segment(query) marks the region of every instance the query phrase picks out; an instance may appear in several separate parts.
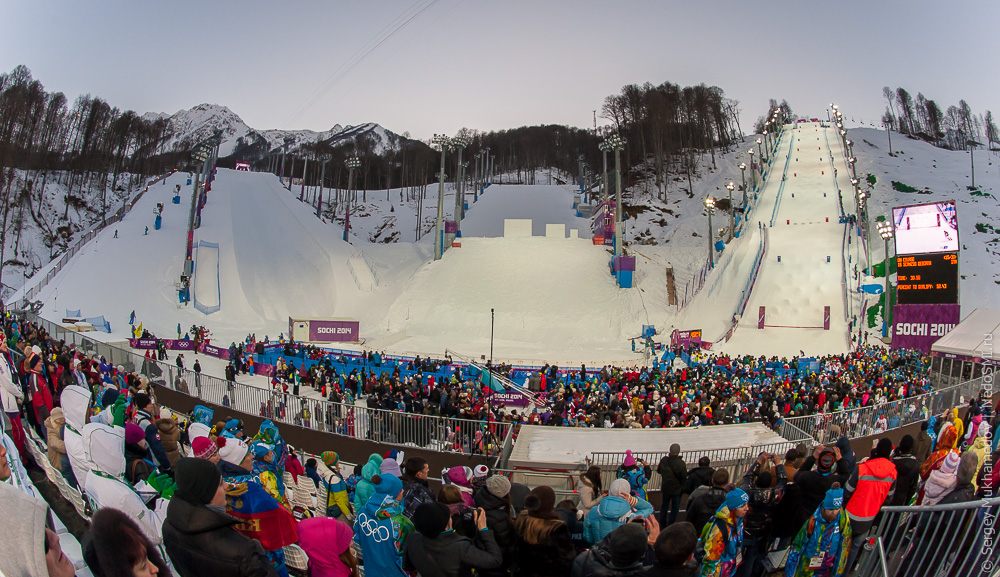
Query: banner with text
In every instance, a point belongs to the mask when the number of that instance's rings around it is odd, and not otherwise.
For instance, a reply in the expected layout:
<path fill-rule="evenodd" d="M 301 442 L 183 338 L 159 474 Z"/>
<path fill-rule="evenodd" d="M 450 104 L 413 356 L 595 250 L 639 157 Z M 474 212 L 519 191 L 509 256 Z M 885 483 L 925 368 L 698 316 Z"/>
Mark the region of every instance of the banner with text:
<path fill-rule="evenodd" d="M 893 312 L 892 349 L 901 349 L 906 348 L 919 350 L 925 353 L 930 353 L 931 347 L 935 342 L 954 328 L 960 321 L 960 304 L 915 304 L 913 305 L 895 305 Z"/>
<path fill-rule="evenodd" d="M 355 342 L 359 340 L 359 322 L 348 320 L 309 320 L 309 342 Z"/>

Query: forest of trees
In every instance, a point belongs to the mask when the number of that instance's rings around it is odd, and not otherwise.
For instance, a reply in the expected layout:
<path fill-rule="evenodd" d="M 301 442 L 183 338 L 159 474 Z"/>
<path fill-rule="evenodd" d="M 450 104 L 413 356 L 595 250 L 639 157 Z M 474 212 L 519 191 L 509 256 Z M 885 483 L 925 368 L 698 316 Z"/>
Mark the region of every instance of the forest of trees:
<path fill-rule="evenodd" d="M 599 111 L 599 116 L 609 122 L 599 129 L 583 129 L 556 125 L 534 126 L 487 132 L 463 129 L 457 134 L 470 142 L 463 159 L 471 163 L 466 174 L 472 175 L 475 154 L 488 147 L 494 157 L 498 181 L 532 184 L 537 171 L 552 168 L 561 173 L 577 176 L 580 155 L 592 174 L 600 174 L 603 160 L 597 144 L 612 131 L 626 137 L 626 146 L 622 153 L 623 180 L 626 187 L 641 181 L 645 190 L 664 200 L 668 192 L 669 173 L 686 176 L 690 195 L 690 179 L 697 169 L 696 154 L 709 151 L 714 166 L 716 148 L 728 149 L 743 137 L 739 116 L 739 102 L 726 98 L 722 89 L 703 85 L 684 87 L 666 82 L 659 85 L 627 85 L 617 94 L 606 97 Z M 360 191 L 403 187 L 407 191 L 425 188 L 439 170 L 440 154 L 427 144 L 404 137 L 390 143 L 382 154 L 376 154 L 374 137 L 363 135 L 351 142 L 334 145 L 320 143 L 297 150 L 298 155 L 311 158 L 307 184 L 316 182 L 320 164 L 314 161 L 325 153 L 332 158 L 328 165 L 326 186 L 346 189 L 348 176 L 344 161 L 355 154 L 363 162 L 355 184 Z M 457 156 L 452 152 L 446 159 L 446 175 L 450 181 L 456 173 Z M 259 168 L 273 167 L 269 157 L 258 148 L 254 157 Z M 295 178 L 302 178 L 303 159 L 296 159 Z M 777 104 L 772 99 L 771 108 L 764 117 L 769 118 Z M 291 165 L 286 160 L 286 173 Z"/>
<path fill-rule="evenodd" d="M 987 110 L 984 114 L 976 114 L 964 99 L 960 100 L 957 106 L 951 105 L 944 110 L 933 100 L 928 99 L 919 91 L 915 99 L 906 89 L 900 87 L 894 90 L 887 86 L 882 89 L 887 105 L 881 120 L 884 127 L 930 142 L 938 146 L 954 150 L 966 150 L 970 146 L 979 146 L 985 144 L 989 149 L 993 149 L 995 144 L 1000 142 L 1000 134 L 991 111 Z"/>

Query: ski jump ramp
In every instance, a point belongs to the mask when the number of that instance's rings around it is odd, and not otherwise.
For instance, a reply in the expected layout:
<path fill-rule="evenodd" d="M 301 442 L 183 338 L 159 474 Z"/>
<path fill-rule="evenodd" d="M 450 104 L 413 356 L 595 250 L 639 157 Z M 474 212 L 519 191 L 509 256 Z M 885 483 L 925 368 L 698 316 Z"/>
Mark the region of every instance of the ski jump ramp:
<path fill-rule="evenodd" d="M 851 191 L 847 170 L 835 171 L 834 163 L 844 155 L 840 138 L 825 133 L 835 129 L 816 123 L 801 123 L 785 129 L 783 137 L 791 137 L 791 144 L 780 153 L 787 155 L 783 187 L 768 186 L 767 193 L 774 192 L 773 202 L 766 206 L 763 198 L 756 214 L 759 221 L 769 228 L 767 246 L 756 283 L 743 316 L 728 342 L 719 344 L 722 350 L 756 355 L 801 350 L 810 355 L 845 352 L 850 348 L 849 320 L 845 311 L 844 224 L 839 223 L 840 212 L 837 179 L 847 178 L 840 188 Z"/>

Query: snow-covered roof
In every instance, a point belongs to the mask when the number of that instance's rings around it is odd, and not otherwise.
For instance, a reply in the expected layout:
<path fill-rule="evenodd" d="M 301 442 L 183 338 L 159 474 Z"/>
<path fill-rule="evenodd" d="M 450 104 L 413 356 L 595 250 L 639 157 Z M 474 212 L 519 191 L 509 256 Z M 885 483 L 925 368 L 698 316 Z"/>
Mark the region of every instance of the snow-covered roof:
<path fill-rule="evenodd" d="M 932 352 L 951 354 L 973 357 L 994 357 L 994 345 L 1000 332 L 1000 310 L 975 309 L 951 331 L 937 341 L 932 347 Z"/>

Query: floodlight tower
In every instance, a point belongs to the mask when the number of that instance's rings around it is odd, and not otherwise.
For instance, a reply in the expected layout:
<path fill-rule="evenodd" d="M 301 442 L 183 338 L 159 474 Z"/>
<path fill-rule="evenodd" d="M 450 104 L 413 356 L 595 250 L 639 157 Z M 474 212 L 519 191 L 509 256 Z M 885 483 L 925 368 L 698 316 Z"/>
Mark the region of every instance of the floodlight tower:
<path fill-rule="evenodd" d="M 620 153 L 626 143 L 626 139 L 617 134 L 612 134 L 606 141 L 615 154 L 616 205 L 615 218 L 615 231 L 614 256 L 621 256 L 624 233 L 622 213 L 621 186 Z"/>
<path fill-rule="evenodd" d="M 747 192 L 745 176 L 745 170 L 747 167 L 746 163 L 741 162 L 738 166 L 741 171 L 742 186 L 743 194 L 743 205 L 745 206 L 747 202 Z"/>
<path fill-rule="evenodd" d="M 443 253 L 443 203 L 446 153 L 452 145 L 451 140 L 448 136 L 444 135 L 435 134 L 432 140 L 433 144 L 440 146 L 441 150 L 441 162 L 439 175 L 439 188 L 435 234 L 435 243 L 434 260 L 441 260 Z"/>
<path fill-rule="evenodd" d="M 886 321 L 883 330 L 883 336 L 887 336 L 889 326 L 892 322 L 892 314 L 890 294 L 889 269 L 889 255 L 888 244 L 889 240 L 893 238 L 894 234 L 892 218 L 879 222 L 877 226 L 880 235 L 884 242 L 885 257 L 884 264 L 885 279 L 884 304 L 885 313 L 883 316 Z"/>
<path fill-rule="evenodd" d="M 733 239 L 735 231 L 735 211 L 732 198 L 732 193 L 735 188 L 735 184 L 731 181 L 725 185 L 728 192 L 730 219 L 730 225 L 729 238 L 730 242 Z"/>
<path fill-rule="evenodd" d="M 703 201 L 706 207 L 706 211 L 708 216 L 709 232 L 708 238 L 709 242 L 709 256 L 710 268 L 714 268 L 714 237 L 712 223 L 712 216 L 716 202 L 716 200 L 712 197 L 708 197 Z"/>
<path fill-rule="evenodd" d="M 345 164 L 349 170 L 349 183 L 347 201 L 347 206 L 345 215 L 344 236 L 344 241 L 349 241 L 349 233 L 350 225 L 349 221 L 350 215 L 351 206 L 356 203 L 356 198 L 353 198 L 354 202 L 352 202 L 353 176 L 355 169 L 361 166 L 361 161 L 357 156 L 346 159 Z"/>
<path fill-rule="evenodd" d="M 462 160 L 462 153 L 464 149 L 469 144 L 469 140 L 460 136 L 451 140 L 452 146 L 457 150 L 456 177 L 455 183 L 456 185 L 456 202 L 454 216 L 456 223 L 456 237 L 458 237 L 462 218 L 464 199 L 464 166 Z"/>

